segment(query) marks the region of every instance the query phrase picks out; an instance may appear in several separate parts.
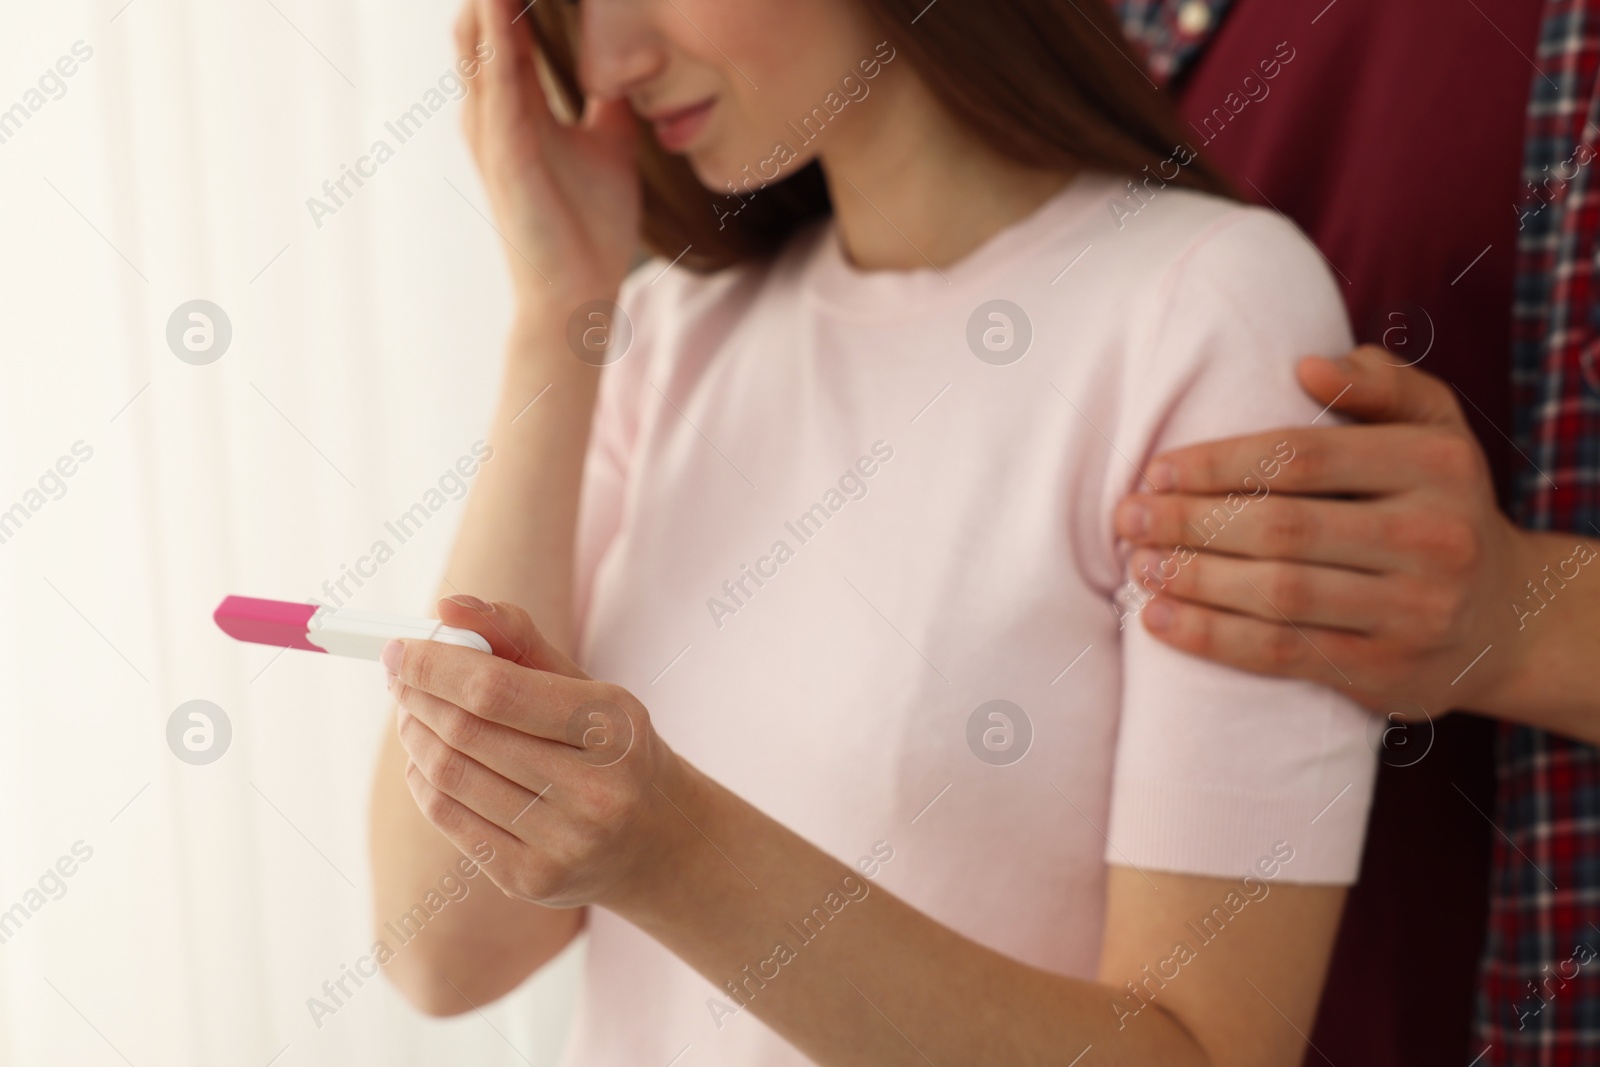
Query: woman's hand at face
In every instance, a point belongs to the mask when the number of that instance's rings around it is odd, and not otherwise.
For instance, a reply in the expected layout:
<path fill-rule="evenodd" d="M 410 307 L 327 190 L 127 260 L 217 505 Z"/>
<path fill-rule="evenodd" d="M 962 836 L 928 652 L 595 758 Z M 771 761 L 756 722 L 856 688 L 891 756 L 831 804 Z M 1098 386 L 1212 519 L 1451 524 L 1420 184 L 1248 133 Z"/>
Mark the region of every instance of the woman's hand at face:
<path fill-rule="evenodd" d="M 642 197 L 636 163 L 636 125 L 627 100 L 590 98 L 580 122 L 566 126 L 552 113 L 537 70 L 533 20 L 518 0 L 465 0 L 454 31 L 463 70 L 479 69 L 463 102 L 462 121 L 466 138 L 485 186 L 503 241 L 519 306 L 527 315 L 559 317 L 558 326 L 580 304 L 595 299 L 613 299 L 638 247 Z"/>
<path fill-rule="evenodd" d="M 428 820 L 466 854 L 487 840 L 496 858 L 483 868 L 507 895 L 554 907 L 606 902 L 634 887 L 670 834 L 657 832 L 656 821 L 671 810 L 661 786 L 678 768 L 675 755 L 654 735 L 646 709 L 625 689 L 591 679 L 541 637 L 525 611 L 513 605 L 456 597 L 440 601 L 440 616 L 447 624 L 472 629 L 489 640 L 495 655 L 428 641 L 392 642 L 383 656 L 399 706 L 398 731 L 409 760 L 405 776 L 416 803 Z"/>

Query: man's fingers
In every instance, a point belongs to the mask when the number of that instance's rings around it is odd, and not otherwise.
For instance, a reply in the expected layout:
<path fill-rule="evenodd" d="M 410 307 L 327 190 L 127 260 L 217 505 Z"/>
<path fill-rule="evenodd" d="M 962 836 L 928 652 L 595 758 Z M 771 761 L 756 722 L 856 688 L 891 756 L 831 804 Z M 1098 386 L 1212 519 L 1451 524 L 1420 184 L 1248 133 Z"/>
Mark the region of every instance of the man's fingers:
<path fill-rule="evenodd" d="M 1158 455 L 1147 467 L 1146 475 L 1156 490 L 1192 493 L 1237 493 L 1253 499 L 1276 493 L 1377 496 L 1474 476 L 1479 448 L 1468 432 L 1406 424 L 1392 425 L 1354 425 L 1288 428 L 1191 445 Z"/>
<path fill-rule="evenodd" d="M 1411 366 L 1397 366 L 1395 357 L 1375 346 L 1365 346 L 1337 359 L 1310 357 L 1302 361 L 1297 370 L 1303 387 L 1314 397 L 1342 413 L 1365 422 L 1404 422 L 1465 428 L 1467 424 L 1452 389 L 1438 378 Z"/>
<path fill-rule="evenodd" d="M 1143 607 L 1139 617 L 1149 632 L 1165 643 L 1192 654 L 1253 673 L 1312 680 L 1361 701 L 1364 695 L 1353 688 L 1350 674 L 1340 664 L 1358 664 L 1371 643 L 1367 638 L 1339 631 L 1287 625 L 1219 611 L 1168 597 L 1159 597 Z"/>
<path fill-rule="evenodd" d="M 1399 524 L 1390 522 L 1388 510 L 1380 504 L 1277 495 L 1254 501 L 1169 494 L 1136 494 L 1121 501 L 1114 518 L 1118 535 L 1139 546 L 1179 546 L 1263 560 L 1291 560 L 1377 572 L 1401 569 L 1411 559 L 1407 544 L 1399 542 Z"/>
<path fill-rule="evenodd" d="M 1137 550 L 1130 562 L 1131 580 L 1146 594 L 1163 594 L 1195 604 L 1276 623 L 1291 619 L 1295 624 L 1370 634 L 1381 629 L 1390 579 L 1351 570 L 1281 561 L 1259 561 L 1201 552 L 1181 563 L 1177 548 Z"/>

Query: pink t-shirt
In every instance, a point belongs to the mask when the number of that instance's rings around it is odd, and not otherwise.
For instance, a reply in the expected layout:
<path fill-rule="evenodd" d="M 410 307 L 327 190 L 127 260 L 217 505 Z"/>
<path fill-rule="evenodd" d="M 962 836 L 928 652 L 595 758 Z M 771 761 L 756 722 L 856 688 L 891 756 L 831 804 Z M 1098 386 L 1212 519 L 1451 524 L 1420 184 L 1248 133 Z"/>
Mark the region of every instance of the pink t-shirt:
<path fill-rule="evenodd" d="M 1357 872 L 1375 765 L 1367 715 L 1328 689 L 1237 672 L 1165 648 L 1135 621 L 1112 509 L 1159 449 L 1314 419 L 1320 412 L 1292 377 L 1297 356 L 1345 352 L 1351 341 L 1338 293 L 1320 257 L 1291 224 L 1267 211 L 1168 187 L 1141 208 L 1118 179 L 1088 174 L 953 267 L 863 273 L 849 264 L 830 222 L 799 235 L 775 262 L 700 276 L 652 262 L 630 277 L 621 300 L 636 330 L 631 350 L 605 371 L 586 471 L 578 563 L 580 659 L 592 674 L 624 685 L 645 702 L 663 739 L 703 771 L 840 860 L 959 933 L 1032 965 L 1087 978 L 1097 970 L 1108 863 L 1241 880 L 1265 859 L 1281 881 L 1351 883 Z M 622 919 L 594 908 L 578 1019 L 564 1061 L 574 1067 L 785 1067 L 809 1062 L 735 1000 Z M 1268 493 L 1292 453 L 1264 454 L 1251 485 L 1214 523 L 1233 521 Z M 753 934 L 752 962 L 768 954 L 764 944 L 799 931 Z"/>

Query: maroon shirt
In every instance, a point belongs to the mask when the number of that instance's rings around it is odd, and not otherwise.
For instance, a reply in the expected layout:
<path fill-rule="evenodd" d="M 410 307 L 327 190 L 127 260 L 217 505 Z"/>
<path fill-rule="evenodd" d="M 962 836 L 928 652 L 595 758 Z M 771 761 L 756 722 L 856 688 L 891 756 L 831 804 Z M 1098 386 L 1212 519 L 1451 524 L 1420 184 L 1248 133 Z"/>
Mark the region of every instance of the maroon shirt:
<path fill-rule="evenodd" d="M 1249 199 L 1275 207 L 1296 221 L 1320 247 L 1339 280 L 1356 334 L 1454 385 L 1494 470 L 1504 500 L 1510 464 L 1510 323 L 1524 125 L 1542 4 L 1533 0 L 1235 0 L 1214 38 L 1177 89 L 1195 146 L 1209 155 Z M 1307 1063 L 1356 1067 L 1464 1067 L 1483 1049 L 1470 1044 L 1475 972 L 1486 923 L 1491 827 L 1482 813 L 1493 810 L 1492 723 L 1428 708 L 1436 720 L 1432 749 L 1414 764 L 1427 731 L 1413 731 L 1411 748 L 1388 753 L 1378 781 L 1360 884 L 1351 892 Z"/>

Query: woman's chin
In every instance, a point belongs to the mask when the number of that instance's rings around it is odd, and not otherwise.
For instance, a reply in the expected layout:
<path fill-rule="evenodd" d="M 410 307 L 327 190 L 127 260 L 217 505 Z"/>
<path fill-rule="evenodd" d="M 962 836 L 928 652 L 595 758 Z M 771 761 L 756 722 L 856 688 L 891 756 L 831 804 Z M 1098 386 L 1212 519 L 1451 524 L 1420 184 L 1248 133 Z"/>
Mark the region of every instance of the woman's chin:
<path fill-rule="evenodd" d="M 737 166 L 729 163 L 724 154 L 711 147 L 693 149 L 684 153 L 684 157 L 699 183 L 709 190 L 726 193 L 730 184 L 738 189 L 740 174 Z"/>
<path fill-rule="evenodd" d="M 682 153 L 697 181 L 710 191 L 747 199 L 767 186 L 792 176 L 812 161 L 812 156 L 791 155 L 787 165 L 776 166 L 774 160 L 759 153 L 742 155 L 708 148 Z"/>

